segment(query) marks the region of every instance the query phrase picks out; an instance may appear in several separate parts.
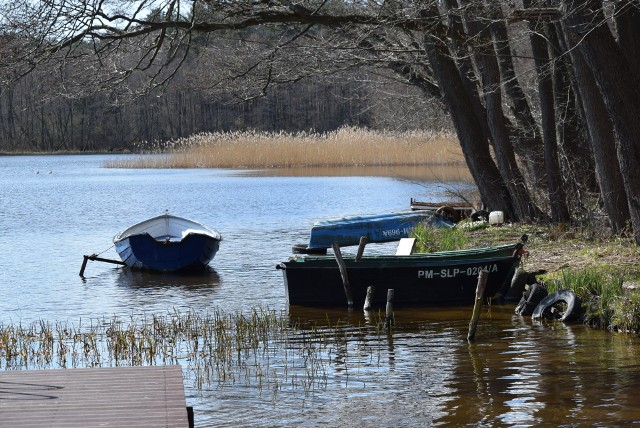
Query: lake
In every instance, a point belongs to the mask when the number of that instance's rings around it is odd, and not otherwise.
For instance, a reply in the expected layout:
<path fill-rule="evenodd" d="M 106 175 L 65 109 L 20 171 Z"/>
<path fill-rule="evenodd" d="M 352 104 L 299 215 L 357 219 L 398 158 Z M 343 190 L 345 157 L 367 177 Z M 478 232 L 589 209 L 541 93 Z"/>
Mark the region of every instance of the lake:
<path fill-rule="evenodd" d="M 315 359 L 295 361 L 287 378 L 302 377 L 312 361 L 321 361 L 322 383 L 307 389 L 292 381 L 270 391 L 250 382 L 217 382 L 196 386 L 191 372 L 185 367 L 186 404 L 194 407 L 197 426 L 416 426 L 446 425 L 513 426 L 543 425 L 626 425 L 640 422 L 640 343 L 635 335 L 613 334 L 575 324 L 539 323 L 513 314 L 513 305 L 484 307 L 475 344 L 467 344 L 466 337 L 471 308 L 396 310 L 396 327 L 391 334 L 382 333 L 360 310 L 314 310 L 287 306 L 281 272 L 274 267 L 289 256 L 293 244 L 306 242 L 312 222 L 338 216 L 408 209 L 410 197 L 425 200 L 445 200 L 447 190 L 470 191 L 473 186 L 450 175 L 440 179 L 391 168 L 381 174 L 371 170 L 315 171 L 313 176 L 275 171 L 109 169 L 102 165 L 123 155 L 0 157 L 0 324 L 26 324 L 42 320 L 77 324 L 101 318 L 132 317 L 192 311 L 249 312 L 260 306 L 289 316 L 296 334 L 305 336 L 318 329 L 340 330 L 344 339 L 317 350 Z M 90 261 L 83 280 L 78 274 L 84 254 L 100 253 L 102 257 L 117 259 L 111 239 L 119 230 L 165 211 L 202 222 L 220 231 L 224 239 L 208 273 L 188 276 L 145 274 Z M 393 251 L 394 245 L 386 244 L 366 251 Z M 297 357 L 307 349 L 294 349 Z"/>

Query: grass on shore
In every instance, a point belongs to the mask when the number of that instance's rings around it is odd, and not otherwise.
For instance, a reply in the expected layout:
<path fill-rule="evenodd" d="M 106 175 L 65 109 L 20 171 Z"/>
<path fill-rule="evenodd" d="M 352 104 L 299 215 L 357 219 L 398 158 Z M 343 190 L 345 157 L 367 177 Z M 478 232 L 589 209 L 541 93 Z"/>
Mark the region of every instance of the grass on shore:
<path fill-rule="evenodd" d="M 275 133 L 253 132 L 204 133 L 164 143 L 140 148 L 143 153 L 162 156 L 140 156 L 136 158 L 109 162 L 106 166 L 114 168 L 219 168 L 252 169 L 333 166 L 439 165 L 464 165 L 464 160 L 456 135 L 450 132 L 416 131 L 398 133 L 352 128 L 342 128 L 325 134 L 279 132 Z"/>
<path fill-rule="evenodd" d="M 523 259 L 523 267 L 528 272 L 545 271 L 537 279 L 547 287 L 549 293 L 563 289 L 571 289 L 581 298 L 584 324 L 619 331 L 640 333 L 640 248 L 628 237 L 612 237 L 596 233 L 589 229 L 570 228 L 566 225 L 549 226 L 522 224 L 507 224 L 470 230 L 465 228 L 420 230 L 416 233 L 419 248 L 426 251 L 439 251 L 482 247 L 517 242 L 524 233 L 530 237 L 524 248 L 528 253 Z"/>

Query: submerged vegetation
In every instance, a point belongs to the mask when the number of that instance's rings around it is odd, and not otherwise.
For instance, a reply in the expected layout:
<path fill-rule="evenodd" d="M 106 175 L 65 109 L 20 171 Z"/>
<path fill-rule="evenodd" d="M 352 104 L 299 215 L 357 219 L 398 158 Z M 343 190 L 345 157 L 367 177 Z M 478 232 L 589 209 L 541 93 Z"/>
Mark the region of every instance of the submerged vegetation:
<path fill-rule="evenodd" d="M 107 167 L 122 168 L 237 168 L 252 169 L 331 166 L 439 165 L 465 165 L 460 147 L 454 134 L 446 131 L 435 132 L 431 131 L 386 132 L 354 128 L 342 128 L 332 132 L 321 134 L 314 133 L 252 132 L 204 133 L 168 142 L 141 146 L 140 151 L 144 154 L 136 158 L 110 162 Z M 151 154 L 161 156 L 147 156 Z"/>
<path fill-rule="evenodd" d="M 163 316 L 156 314 L 125 319 L 115 318 L 76 324 L 61 322 L 54 323 L 42 321 L 26 325 L 0 325 L 0 370 L 181 364 L 198 390 L 209 386 L 218 387 L 237 383 L 257 386 L 259 391 L 274 394 L 284 390 L 306 394 L 326 387 L 331 366 L 340 366 L 342 370 L 356 374 L 361 368 L 379 365 L 380 354 L 388 345 L 387 334 L 383 334 L 384 320 L 375 313 L 367 326 L 346 328 L 339 324 L 320 327 L 292 324 L 287 314 L 265 309 L 255 309 L 249 313 L 226 313 L 220 310 L 205 314 L 173 312 Z"/>

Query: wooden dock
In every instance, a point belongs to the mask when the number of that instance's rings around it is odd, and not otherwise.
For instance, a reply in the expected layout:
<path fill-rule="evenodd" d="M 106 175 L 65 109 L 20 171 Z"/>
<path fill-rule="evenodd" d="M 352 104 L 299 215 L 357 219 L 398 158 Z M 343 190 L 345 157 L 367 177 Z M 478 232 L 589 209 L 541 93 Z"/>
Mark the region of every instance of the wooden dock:
<path fill-rule="evenodd" d="M 181 366 L 163 366 L 40 370 L 0 371 L 0 425 L 8 427 L 151 427 L 188 428 L 193 422 L 186 407 Z"/>

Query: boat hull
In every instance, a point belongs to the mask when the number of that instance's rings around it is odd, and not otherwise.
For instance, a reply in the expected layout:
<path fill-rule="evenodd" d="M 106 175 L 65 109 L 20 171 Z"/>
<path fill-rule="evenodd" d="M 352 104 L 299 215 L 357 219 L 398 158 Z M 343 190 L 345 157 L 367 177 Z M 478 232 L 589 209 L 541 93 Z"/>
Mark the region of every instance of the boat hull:
<path fill-rule="evenodd" d="M 388 289 L 394 289 L 394 305 L 399 307 L 468 305 L 474 302 L 479 271 L 486 269 L 489 273 L 484 297 L 492 297 L 508 287 L 519 261 L 522 245 L 474 252 L 454 252 L 406 256 L 377 256 L 365 257 L 357 262 L 353 259 L 345 259 L 348 280 L 351 288 L 354 305 L 363 306 L 368 286 L 376 287 L 371 303 L 379 308 L 385 306 Z M 298 257 L 277 265 L 283 272 L 289 305 L 335 307 L 344 306 L 347 302 L 342 278 L 336 259 L 325 257 Z"/>
<path fill-rule="evenodd" d="M 156 271 L 167 272 L 202 269 L 208 265 L 218 251 L 221 238 L 219 233 L 199 223 L 180 217 L 165 214 L 142 222 L 132 226 L 114 238 L 115 248 L 123 261 L 128 267 Z"/>
<path fill-rule="evenodd" d="M 122 259 L 129 267 L 133 268 L 167 272 L 176 271 L 203 269 L 213 259 L 219 248 L 219 241 L 206 235 L 196 234 L 190 234 L 178 242 L 164 242 L 156 240 L 148 234 L 132 235 L 116 243 L 116 250 Z"/>

